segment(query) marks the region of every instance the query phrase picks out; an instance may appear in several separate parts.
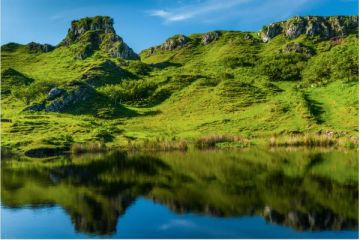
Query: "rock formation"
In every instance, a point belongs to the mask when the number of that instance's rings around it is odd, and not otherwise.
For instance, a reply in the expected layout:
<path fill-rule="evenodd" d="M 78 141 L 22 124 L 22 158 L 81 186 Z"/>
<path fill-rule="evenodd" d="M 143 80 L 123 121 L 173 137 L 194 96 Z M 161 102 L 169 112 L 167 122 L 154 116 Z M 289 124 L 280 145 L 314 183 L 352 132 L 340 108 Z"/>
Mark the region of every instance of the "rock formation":
<path fill-rule="evenodd" d="M 60 46 L 68 46 L 79 43 L 78 48 L 75 53 L 75 56 L 80 59 L 84 59 L 91 55 L 95 50 L 101 50 L 108 54 L 112 57 L 116 57 L 125 59 L 134 60 L 139 59 L 139 56 L 125 43 L 121 37 L 117 35 L 113 26 L 114 23 L 112 18 L 105 16 L 99 16 L 91 18 L 85 18 L 78 20 L 72 21 L 71 26 L 66 37 L 60 44 Z"/>
<path fill-rule="evenodd" d="M 207 45 L 216 40 L 220 37 L 220 32 L 216 31 L 211 31 L 213 32 L 209 32 L 202 35 L 202 39 L 201 40 L 202 44 Z"/>
<path fill-rule="evenodd" d="M 159 47 L 163 50 L 172 50 L 183 47 L 184 46 L 189 42 L 190 42 L 190 39 L 184 35 L 176 35 L 174 36 L 169 38 Z"/>
<path fill-rule="evenodd" d="M 284 34 L 287 38 L 292 39 L 296 38 L 304 33 L 307 36 L 314 36 L 316 35 L 322 38 L 328 38 L 342 36 L 357 31 L 358 27 L 358 16 L 340 16 L 326 17 L 308 16 L 306 17 L 294 17 L 286 21 L 274 23 L 264 27 L 259 34 L 263 42 L 267 42 L 276 36 L 280 34 Z"/>

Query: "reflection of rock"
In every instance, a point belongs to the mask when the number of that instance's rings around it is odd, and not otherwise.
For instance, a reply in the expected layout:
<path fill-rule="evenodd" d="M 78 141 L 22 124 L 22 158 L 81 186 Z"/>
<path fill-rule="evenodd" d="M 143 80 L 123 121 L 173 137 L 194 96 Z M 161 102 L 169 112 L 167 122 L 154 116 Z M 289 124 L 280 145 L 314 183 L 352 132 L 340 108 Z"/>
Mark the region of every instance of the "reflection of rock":
<path fill-rule="evenodd" d="M 276 224 L 286 225 L 298 230 L 335 230 L 356 229 L 358 224 L 355 220 L 345 219 L 339 216 L 336 216 L 330 209 L 321 208 L 323 209 L 305 213 L 295 210 L 284 214 L 277 211 L 266 205 L 263 214 L 264 217 L 268 222 Z"/>

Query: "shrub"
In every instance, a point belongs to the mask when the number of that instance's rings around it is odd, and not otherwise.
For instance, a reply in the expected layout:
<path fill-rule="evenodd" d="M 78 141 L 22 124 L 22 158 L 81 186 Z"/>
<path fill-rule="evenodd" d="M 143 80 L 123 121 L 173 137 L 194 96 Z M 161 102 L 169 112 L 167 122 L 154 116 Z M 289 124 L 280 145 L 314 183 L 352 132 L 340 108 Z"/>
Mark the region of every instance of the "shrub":
<path fill-rule="evenodd" d="M 340 45 L 331 49 L 329 52 L 325 52 L 311 59 L 308 63 L 302 74 L 303 78 L 305 82 L 311 84 L 315 83 L 319 83 L 323 84 L 331 81 L 340 80 L 344 82 L 358 81 L 358 49 L 357 45 L 355 46 L 344 45 Z"/>
<path fill-rule="evenodd" d="M 269 77 L 270 81 L 281 81 L 288 80 L 292 81 L 301 79 L 301 72 L 304 67 L 306 58 L 304 55 L 296 53 L 288 53 L 284 54 L 278 54 L 274 56 L 264 58 L 259 66 L 259 69 L 261 73 Z"/>
<path fill-rule="evenodd" d="M 243 54 L 243 55 L 236 57 L 231 57 L 233 56 L 226 57 L 220 60 L 223 65 L 224 66 L 228 68 L 234 69 L 238 67 L 249 67 L 254 66 L 257 60 L 256 56 L 252 54 Z"/>

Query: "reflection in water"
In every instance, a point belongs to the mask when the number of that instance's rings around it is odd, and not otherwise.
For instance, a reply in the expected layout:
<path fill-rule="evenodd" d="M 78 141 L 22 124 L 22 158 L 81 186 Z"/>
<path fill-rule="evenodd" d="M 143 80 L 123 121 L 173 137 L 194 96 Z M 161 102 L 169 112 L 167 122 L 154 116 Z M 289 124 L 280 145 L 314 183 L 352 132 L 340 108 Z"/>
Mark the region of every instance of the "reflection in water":
<path fill-rule="evenodd" d="M 165 205 L 176 213 L 194 213 L 206 216 L 229 217 L 237 217 L 253 215 L 262 216 L 267 222 L 287 226 L 297 230 L 358 230 L 358 209 L 357 152 L 346 153 L 338 152 L 304 151 L 287 152 L 283 151 L 253 151 L 168 153 L 140 154 L 127 154 L 123 152 L 115 152 L 104 155 L 73 157 L 69 159 L 59 158 L 51 161 L 31 162 L 12 160 L 2 161 L 2 204 L 9 208 L 21 208 L 25 206 L 38 207 L 55 204 L 64 208 L 71 218 L 76 230 L 80 232 L 101 235 L 116 233 L 117 221 L 137 198 L 144 197 Z"/>

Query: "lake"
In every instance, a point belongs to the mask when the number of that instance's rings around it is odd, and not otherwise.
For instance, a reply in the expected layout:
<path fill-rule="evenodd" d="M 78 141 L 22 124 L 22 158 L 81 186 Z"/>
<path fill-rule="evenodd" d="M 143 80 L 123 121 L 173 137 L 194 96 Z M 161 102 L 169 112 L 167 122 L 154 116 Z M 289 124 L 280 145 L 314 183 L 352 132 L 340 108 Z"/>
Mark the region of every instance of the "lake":
<path fill-rule="evenodd" d="M 24 159 L 15 157 L 2 160 L 1 217 L 1 238 L 8 238 L 327 238 L 358 238 L 358 152 L 316 149 L 248 149 L 246 150 L 130 153 L 117 151 L 108 153 L 76 156 L 64 156 L 42 159 Z"/>

